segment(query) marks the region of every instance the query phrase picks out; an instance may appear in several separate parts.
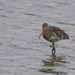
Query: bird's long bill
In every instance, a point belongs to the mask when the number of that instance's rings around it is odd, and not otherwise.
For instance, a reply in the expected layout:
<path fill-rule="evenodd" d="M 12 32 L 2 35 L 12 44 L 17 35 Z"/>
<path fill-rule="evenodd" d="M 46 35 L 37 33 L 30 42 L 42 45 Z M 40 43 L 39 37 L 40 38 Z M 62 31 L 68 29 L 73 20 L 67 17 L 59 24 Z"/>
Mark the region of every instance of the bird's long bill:
<path fill-rule="evenodd" d="M 42 33 L 43 33 L 44 29 L 43 29 L 38 38 L 39 39 L 40 38 Z"/>

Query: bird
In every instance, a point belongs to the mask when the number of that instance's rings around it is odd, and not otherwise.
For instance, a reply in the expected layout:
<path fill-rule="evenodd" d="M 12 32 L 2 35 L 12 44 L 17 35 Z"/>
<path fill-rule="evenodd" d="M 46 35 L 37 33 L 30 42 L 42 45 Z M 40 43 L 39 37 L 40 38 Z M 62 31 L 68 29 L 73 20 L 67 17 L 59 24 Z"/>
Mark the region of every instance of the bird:
<path fill-rule="evenodd" d="M 52 54 L 55 54 L 56 52 L 55 45 L 54 47 L 55 43 L 55 42 L 66 39 L 69 39 L 68 33 L 67 35 L 64 30 L 63 30 L 58 27 L 54 26 L 50 26 L 46 23 L 43 23 L 42 26 L 42 31 L 39 36 L 38 39 L 39 39 L 42 34 L 43 38 L 52 43 L 53 44 L 49 47 L 52 47 Z"/>

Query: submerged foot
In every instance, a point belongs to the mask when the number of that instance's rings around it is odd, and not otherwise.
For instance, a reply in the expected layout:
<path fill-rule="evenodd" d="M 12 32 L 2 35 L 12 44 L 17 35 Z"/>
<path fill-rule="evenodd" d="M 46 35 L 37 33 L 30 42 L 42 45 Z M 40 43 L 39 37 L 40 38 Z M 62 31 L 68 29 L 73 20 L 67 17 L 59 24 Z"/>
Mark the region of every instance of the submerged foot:
<path fill-rule="evenodd" d="M 51 48 L 52 46 L 52 54 L 56 55 L 55 54 L 55 51 L 56 53 L 55 48 L 53 45 L 50 45 Z"/>

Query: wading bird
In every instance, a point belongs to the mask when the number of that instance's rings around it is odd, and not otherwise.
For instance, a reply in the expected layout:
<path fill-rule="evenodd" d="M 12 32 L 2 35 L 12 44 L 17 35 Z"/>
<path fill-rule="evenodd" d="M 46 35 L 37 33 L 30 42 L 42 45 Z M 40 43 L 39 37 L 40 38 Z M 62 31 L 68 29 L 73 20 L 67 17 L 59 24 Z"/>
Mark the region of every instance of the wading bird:
<path fill-rule="evenodd" d="M 65 32 L 65 31 L 57 27 L 53 26 L 48 26 L 48 24 L 47 23 L 43 23 L 42 26 L 43 30 L 42 28 L 42 31 L 38 38 L 39 39 L 41 35 L 42 33 L 42 35 L 44 38 L 45 39 L 50 42 L 52 42 L 52 45 L 49 47 L 52 47 L 52 54 L 55 54 L 56 51 L 54 46 L 55 42 L 56 42 L 63 39 L 69 39 L 69 37 Z"/>

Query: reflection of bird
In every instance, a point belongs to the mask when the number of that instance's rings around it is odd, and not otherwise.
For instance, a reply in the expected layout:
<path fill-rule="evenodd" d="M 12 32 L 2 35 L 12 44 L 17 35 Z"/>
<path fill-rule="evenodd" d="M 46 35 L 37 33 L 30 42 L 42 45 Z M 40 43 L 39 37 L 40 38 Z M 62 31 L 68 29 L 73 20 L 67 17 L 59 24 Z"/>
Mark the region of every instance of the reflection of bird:
<path fill-rule="evenodd" d="M 54 43 L 60 40 L 65 39 L 69 39 L 69 37 L 65 32 L 65 31 L 60 29 L 60 28 L 53 26 L 48 26 L 47 22 L 46 24 L 45 22 L 42 26 L 43 29 L 41 33 L 39 37 L 40 39 L 41 34 L 42 34 L 45 39 L 50 42 L 52 42 L 52 46 L 49 47 L 53 47 L 52 50 L 52 55 L 54 53 L 55 55 L 55 50 Z M 53 53 L 53 51 L 54 51 L 54 52 Z"/>

